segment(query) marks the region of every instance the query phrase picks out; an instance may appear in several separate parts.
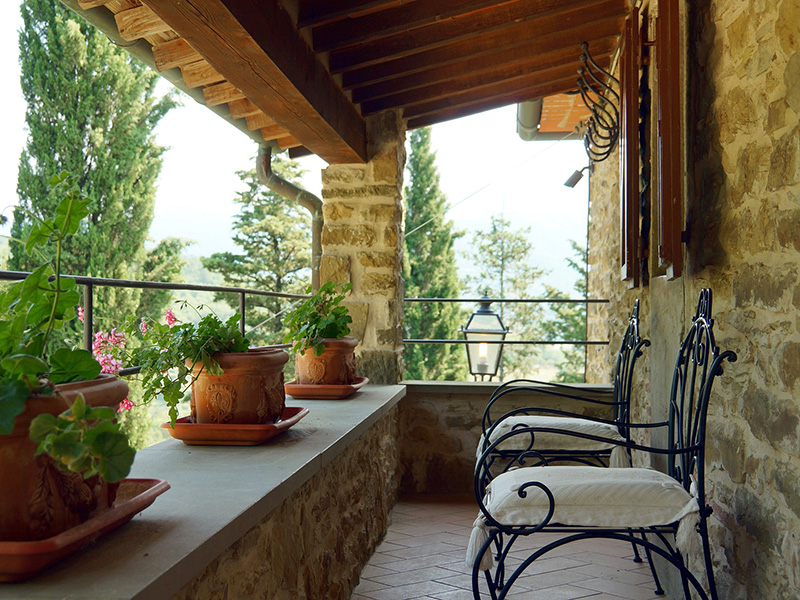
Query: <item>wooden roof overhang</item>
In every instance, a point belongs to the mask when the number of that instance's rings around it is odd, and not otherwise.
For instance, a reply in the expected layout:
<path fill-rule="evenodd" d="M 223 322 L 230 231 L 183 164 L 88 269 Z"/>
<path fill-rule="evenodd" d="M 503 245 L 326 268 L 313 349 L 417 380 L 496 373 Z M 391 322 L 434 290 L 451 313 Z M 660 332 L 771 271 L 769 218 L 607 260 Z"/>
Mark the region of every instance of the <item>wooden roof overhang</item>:
<path fill-rule="evenodd" d="M 239 126 L 258 141 L 293 150 L 293 154 L 315 153 L 331 164 L 368 161 L 365 118 L 393 108 L 401 110 L 409 129 L 417 128 L 519 102 L 575 91 L 581 42 L 587 42 L 597 64 L 607 69 L 617 49 L 624 19 L 630 8 L 629 0 L 73 0 L 62 0 L 115 39 L 138 44 L 140 56 L 172 81 Z"/>

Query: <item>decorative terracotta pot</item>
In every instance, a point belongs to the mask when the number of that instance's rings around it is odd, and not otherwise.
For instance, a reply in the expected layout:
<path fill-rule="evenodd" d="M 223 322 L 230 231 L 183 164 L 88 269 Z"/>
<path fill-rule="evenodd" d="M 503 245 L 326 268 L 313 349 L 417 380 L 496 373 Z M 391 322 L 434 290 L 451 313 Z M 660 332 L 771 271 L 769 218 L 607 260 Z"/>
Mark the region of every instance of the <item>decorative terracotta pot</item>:
<path fill-rule="evenodd" d="M 219 376 L 211 375 L 204 369 L 192 386 L 191 409 L 194 422 L 199 423 L 234 424 L 270 424 L 279 419 L 285 405 L 283 368 L 289 357 L 287 353 L 279 349 L 259 350 L 240 353 L 227 353 L 215 355 L 225 373 Z M 202 365 L 196 365 L 193 370 L 196 376 Z"/>
<path fill-rule="evenodd" d="M 348 336 L 340 339 L 324 338 L 325 352 L 319 356 L 315 356 L 312 349 L 306 349 L 305 354 L 297 354 L 295 358 L 296 374 L 296 383 L 302 384 L 349 385 L 353 383 L 356 375 L 354 350 L 358 343 L 358 339 Z"/>
<path fill-rule="evenodd" d="M 38 445 L 29 438 L 30 421 L 38 415 L 46 413 L 56 415 L 63 412 L 81 392 L 88 405 L 115 407 L 128 395 L 128 385 L 114 375 L 103 374 L 91 381 L 57 385 L 60 394 L 52 396 L 32 396 L 27 400 L 26 409 L 16 420 L 13 432 L 8 435 L 0 435 L 0 507 L 0 541 L 30 541 L 44 539 L 58 534 L 85 521 L 113 504 L 117 484 L 106 484 L 98 475 L 85 480 L 81 475 L 60 470 L 47 455 L 34 456 Z"/>

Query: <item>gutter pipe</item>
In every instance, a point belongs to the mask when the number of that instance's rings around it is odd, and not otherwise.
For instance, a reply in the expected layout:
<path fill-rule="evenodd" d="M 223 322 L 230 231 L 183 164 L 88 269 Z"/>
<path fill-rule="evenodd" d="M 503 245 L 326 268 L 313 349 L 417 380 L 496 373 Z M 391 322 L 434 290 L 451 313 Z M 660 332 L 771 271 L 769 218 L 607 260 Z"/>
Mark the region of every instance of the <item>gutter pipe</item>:
<path fill-rule="evenodd" d="M 322 251 L 321 244 L 321 237 L 323 222 L 322 200 L 306 190 L 282 178 L 271 169 L 271 146 L 261 145 L 257 159 L 256 170 L 259 181 L 273 192 L 301 206 L 310 212 L 312 217 L 311 232 L 311 254 L 312 284 L 313 290 L 318 290 L 320 286 L 320 264 Z"/>

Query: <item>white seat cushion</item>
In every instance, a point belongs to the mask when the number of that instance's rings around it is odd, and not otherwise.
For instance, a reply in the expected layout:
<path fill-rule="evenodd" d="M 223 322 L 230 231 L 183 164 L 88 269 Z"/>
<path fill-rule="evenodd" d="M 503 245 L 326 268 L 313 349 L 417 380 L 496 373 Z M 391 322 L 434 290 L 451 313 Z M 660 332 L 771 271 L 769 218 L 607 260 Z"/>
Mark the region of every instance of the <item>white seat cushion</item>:
<path fill-rule="evenodd" d="M 607 438 L 617 441 L 625 441 L 615 426 L 579 418 L 535 415 L 516 415 L 498 421 L 495 427 L 490 430 L 490 443 L 518 427 L 543 427 Z M 534 432 L 534 449 L 548 449 L 594 451 L 610 450 L 616 446 L 612 443 L 603 442 L 572 436 L 546 432 Z M 497 450 L 523 450 L 528 447 L 530 440 L 530 435 L 521 434 L 510 438 L 499 445 Z M 478 447 L 478 456 L 483 450 L 484 436 Z"/>
<path fill-rule="evenodd" d="M 655 470 L 643 468 L 610 468 L 575 466 L 545 466 L 520 468 L 500 475 L 493 480 L 487 490 L 485 504 L 493 518 L 503 525 L 535 525 L 545 518 L 549 509 L 549 502 L 545 493 L 537 487 L 527 487 L 525 497 L 520 497 L 518 492 L 523 483 L 535 481 L 544 484 L 553 494 L 555 501 L 555 512 L 550 522 L 566 525 L 608 527 L 629 527 L 633 528 L 671 524 L 700 509 L 696 501 L 674 478 Z"/>

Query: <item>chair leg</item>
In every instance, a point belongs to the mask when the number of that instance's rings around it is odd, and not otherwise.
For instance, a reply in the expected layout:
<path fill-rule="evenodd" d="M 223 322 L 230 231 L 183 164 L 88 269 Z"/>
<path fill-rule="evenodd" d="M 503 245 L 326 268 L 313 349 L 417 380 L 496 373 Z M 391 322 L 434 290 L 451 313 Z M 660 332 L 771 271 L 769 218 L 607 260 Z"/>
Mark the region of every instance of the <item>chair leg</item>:
<path fill-rule="evenodd" d="M 640 556 L 637 544 L 636 544 L 632 542 L 631 544 L 634 554 L 633 562 L 638 564 L 643 562 L 641 556 Z M 628 529 L 628 531 L 630 535 L 634 535 L 634 531 L 632 529 Z"/>
<path fill-rule="evenodd" d="M 647 560 L 653 579 L 655 586 L 654 594 L 659 595 L 664 595 L 665 592 L 661 585 L 653 560 L 652 554 L 649 548 L 646 546 L 644 547 Z M 646 535 L 644 531 L 640 531 L 640 537 L 646 541 Z"/>
<path fill-rule="evenodd" d="M 710 545 L 707 528 L 706 517 L 702 516 L 698 525 L 698 532 L 701 537 L 703 545 L 703 551 L 706 574 L 711 600 L 718 600 L 712 561 L 711 556 Z"/>

